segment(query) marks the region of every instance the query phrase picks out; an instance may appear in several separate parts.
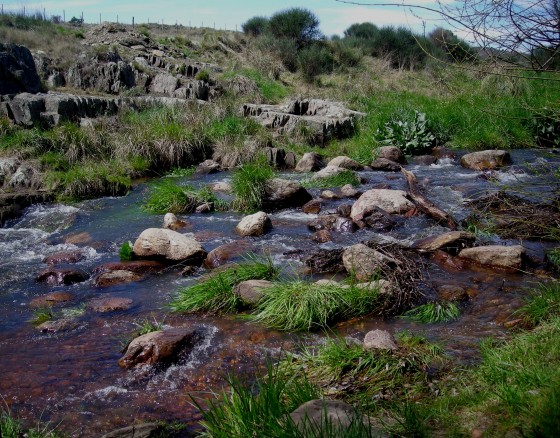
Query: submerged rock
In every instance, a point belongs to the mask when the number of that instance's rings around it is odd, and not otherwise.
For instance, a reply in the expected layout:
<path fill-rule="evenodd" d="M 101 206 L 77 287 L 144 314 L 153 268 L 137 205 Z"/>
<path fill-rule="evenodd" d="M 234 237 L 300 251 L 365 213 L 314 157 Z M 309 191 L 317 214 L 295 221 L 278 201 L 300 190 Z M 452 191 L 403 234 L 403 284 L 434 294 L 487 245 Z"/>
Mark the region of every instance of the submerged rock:
<path fill-rule="evenodd" d="M 29 305 L 36 308 L 39 307 L 50 307 L 57 303 L 61 303 L 70 301 L 74 298 L 72 294 L 65 292 L 53 292 L 48 294 L 37 297 L 32 300 Z"/>
<path fill-rule="evenodd" d="M 127 271 L 139 274 L 158 273 L 165 269 L 166 265 L 160 262 L 152 260 L 136 260 L 134 261 L 110 262 L 97 266 L 92 272 L 96 274 L 113 271 Z"/>
<path fill-rule="evenodd" d="M 464 249 L 459 254 L 459 258 L 465 260 L 483 265 L 501 268 L 512 269 L 522 269 L 522 258 L 525 253 L 525 251 L 523 247 L 519 245 L 515 246 L 505 246 L 495 245 L 493 246 L 484 246 Z"/>
<path fill-rule="evenodd" d="M 312 200 L 303 205 L 302 210 L 304 213 L 309 214 L 317 214 L 321 211 L 322 207 L 322 201 L 319 199 L 312 199 Z"/>
<path fill-rule="evenodd" d="M 235 231 L 240 235 L 244 237 L 251 236 L 259 236 L 264 234 L 272 228 L 272 223 L 269 217 L 266 213 L 262 212 L 258 212 L 254 214 L 244 217 L 239 223 L 236 227 Z"/>
<path fill-rule="evenodd" d="M 65 331 L 69 331 L 77 327 L 78 323 L 75 320 L 67 318 L 62 318 L 62 319 L 47 321 L 41 324 L 36 327 L 40 332 L 47 333 L 56 333 Z"/>
<path fill-rule="evenodd" d="M 74 264 L 79 262 L 85 259 L 85 255 L 78 251 L 69 251 L 65 252 L 59 252 L 51 254 L 44 258 L 43 262 L 50 265 L 69 264 Z"/>
<path fill-rule="evenodd" d="M 129 344 L 123 357 L 118 362 L 121 367 L 126 368 L 131 368 L 139 364 L 169 364 L 176 360 L 181 353 L 186 350 L 191 350 L 202 336 L 196 328 L 178 327 L 149 333 L 136 338 Z"/>
<path fill-rule="evenodd" d="M 54 286 L 69 285 L 85 281 L 89 278 L 88 274 L 81 270 L 74 269 L 70 269 L 48 268 L 39 273 L 36 277 L 36 281 L 49 284 Z"/>
<path fill-rule="evenodd" d="M 127 270 L 113 270 L 100 274 L 95 280 L 95 285 L 98 287 L 106 287 L 126 283 L 135 282 L 143 279 L 143 276 L 132 272 Z"/>
<path fill-rule="evenodd" d="M 331 241 L 332 241 L 333 237 L 329 230 L 320 230 L 316 232 L 312 235 L 312 240 L 317 243 L 325 243 Z"/>
<path fill-rule="evenodd" d="M 371 214 L 378 207 L 390 214 L 398 214 L 405 213 L 414 207 L 413 202 L 408 199 L 406 194 L 407 193 L 401 190 L 379 189 L 371 189 L 362 194 L 352 207 L 351 216 L 352 220 L 359 221 Z"/>
<path fill-rule="evenodd" d="M 102 297 L 90 301 L 87 305 L 88 308 L 93 311 L 99 313 L 106 313 L 110 312 L 117 311 L 127 310 L 132 307 L 133 302 L 131 299 L 118 297 Z"/>
<path fill-rule="evenodd" d="M 171 230 L 155 228 L 150 228 L 143 231 L 135 242 L 133 248 L 134 256 L 147 258 L 152 257 L 161 257 L 169 261 L 186 261 L 192 264 L 200 264 L 206 255 L 205 251 L 196 240 Z"/>
<path fill-rule="evenodd" d="M 464 167 L 475 170 L 490 170 L 505 166 L 506 165 L 511 163 L 511 158 L 509 152 L 502 150 L 486 150 L 471 153 L 464 155 L 461 159 L 461 165 Z"/>

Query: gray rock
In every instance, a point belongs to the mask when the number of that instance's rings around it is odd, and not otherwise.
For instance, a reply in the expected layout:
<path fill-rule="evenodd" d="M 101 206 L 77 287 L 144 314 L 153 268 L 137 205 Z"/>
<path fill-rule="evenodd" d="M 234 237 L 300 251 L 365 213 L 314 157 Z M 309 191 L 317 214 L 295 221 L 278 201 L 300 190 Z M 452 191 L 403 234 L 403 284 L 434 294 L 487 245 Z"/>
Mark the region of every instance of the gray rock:
<path fill-rule="evenodd" d="M 368 332 L 365 336 L 363 344 L 363 348 L 367 350 L 374 350 L 378 349 L 385 350 L 397 350 L 398 348 L 396 344 L 393 336 L 388 332 L 384 330 L 373 330 Z"/>
<path fill-rule="evenodd" d="M 524 248 L 520 245 L 514 246 L 506 246 L 495 245 L 491 246 L 485 246 L 463 249 L 459 254 L 459 258 L 483 265 L 500 268 L 511 269 L 521 269 L 523 260 L 522 259 L 525 252 Z"/>
<path fill-rule="evenodd" d="M 78 326 L 78 324 L 75 320 L 68 318 L 61 318 L 63 319 L 53 320 L 47 321 L 41 324 L 36 327 L 40 332 L 45 333 L 57 333 L 72 330 Z"/>
<path fill-rule="evenodd" d="M 15 94 L 23 92 L 36 93 L 42 91 L 41 81 L 37 73 L 35 63 L 30 51 L 24 46 L 13 44 L 4 44 L 0 43 L 0 95 L 11 94 Z"/>
<path fill-rule="evenodd" d="M 198 205 L 195 209 L 195 213 L 199 213 L 204 214 L 214 211 L 214 203 L 212 202 L 205 202 L 205 203 Z"/>
<path fill-rule="evenodd" d="M 385 268 L 388 266 L 396 266 L 396 261 L 375 250 L 370 248 L 363 244 L 356 244 L 345 249 L 342 257 L 344 266 L 348 273 L 353 273 L 358 281 L 370 281 L 378 272 L 381 268 Z"/>
<path fill-rule="evenodd" d="M 310 193 L 297 182 L 278 178 L 274 178 L 266 184 L 263 200 L 263 208 L 266 209 L 275 210 L 284 208 L 301 207 L 313 198 Z"/>
<path fill-rule="evenodd" d="M 228 194 L 232 192 L 232 188 L 231 185 L 225 182 L 216 182 L 218 183 L 214 183 L 211 187 L 214 192 L 219 192 Z"/>
<path fill-rule="evenodd" d="M 66 85 L 66 81 L 63 74 L 61 72 L 55 71 L 48 77 L 47 81 L 47 85 L 51 88 L 55 88 L 62 87 Z"/>
<path fill-rule="evenodd" d="M 312 175 L 311 179 L 314 180 L 331 177 L 347 171 L 347 169 L 335 166 L 326 166 L 326 167 L 317 172 Z"/>
<path fill-rule="evenodd" d="M 143 231 L 135 242 L 133 248 L 133 253 L 138 257 L 148 258 L 153 257 L 161 257 L 170 261 L 187 261 L 191 264 L 200 264 L 206 253 L 197 241 L 193 239 L 174 231 L 166 229 L 151 228 Z"/>
<path fill-rule="evenodd" d="M 321 192 L 320 197 L 324 199 L 331 200 L 335 200 L 340 198 L 336 193 L 330 190 L 325 190 Z"/>
<path fill-rule="evenodd" d="M 273 286 L 272 282 L 265 280 L 247 280 L 249 281 L 244 281 L 235 286 L 234 290 L 234 294 L 240 297 L 243 302 L 248 305 L 256 305 L 261 299 L 265 294 L 264 290 Z"/>
<path fill-rule="evenodd" d="M 239 223 L 236 227 L 236 232 L 240 235 L 244 237 L 249 236 L 259 236 L 265 234 L 268 230 L 272 228 L 272 224 L 270 218 L 266 213 L 262 212 L 258 212 L 254 214 L 244 217 Z"/>
<path fill-rule="evenodd" d="M 380 189 L 371 189 L 362 194 L 352 207 L 351 217 L 355 222 L 363 219 L 372 213 L 376 207 L 380 208 L 390 214 L 400 214 L 414 208 L 414 204 L 406 197 L 406 192 L 400 190 Z"/>
<path fill-rule="evenodd" d="M 160 73 L 154 77 L 150 87 L 150 92 L 158 94 L 163 94 L 167 95 L 172 96 L 174 91 L 178 88 L 179 84 L 179 80 L 175 77 L 169 74 L 164 73 Z"/>
<path fill-rule="evenodd" d="M 509 152 L 502 150 L 486 150 L 471 153 L 464 155 L 461 159 L 461 165 L 464 167 L 475 170 L 490 170 L 502 167 L 508 164 L 511 164 L 511 158 Z"/>
<path fill-rule="evenodd" d="M 339 156 L 332 159 L 326 166 L 332 166 L 339 167 L 352 170 L 362 170 L 363 166 L 356 161 L 346 156 Z"/>
<path fill-rule="evenodd" d="M 309 153 L 305 153 L 296 166 L 295 170 L 299 172 L 312 172 L 317 171 L 325 167 L 325 164 L 320 155 L 316 153 L 310 152 Z"/>
<path fill-rule="evenodd" d="M 386 171 L 397 172 L 401 170 L 401 165 L 393 161 L 383 158 L 377 158 L 377 159 L 373 161 L 370 165 L 371 169 L 376 170 Z"/>
<path fill-rule="evenodd" d="M 219 172 L 221 169 L 221 167 L 219 163 L 213 160 L 205 160 L 197 166 L 196 171 L 196 173 L 201 174 L 211 174 Z"/>
<path fill-rule="evenodd" d="M 428 237 L 420 240 L 413 243 L 412 248 L 422 251 L 431 252 L 441 249 L 451 253 L 455 255 L 462 249 L 469 246 L 472 246 L 476 239 L 475 235 L 471 233 L 460 231 L 453 231 L 434 236 Z"/>
<path fill-rule="evenodd" d="M 358 190 L 351 184 L 347 184 L 343 186 L 342 186 L 340 190 L 341 195 L 345 197 L 356 198 L 354 197 L 359 197 L 362 193 L 362 192 Z"/>
<path fill-rule="evenodd" d="M 101 298 L 93 299 L 87 304 L 87 308 L 95 312 L 100 313 L 106 313 L 118 311 L 122 311 L 127 310 L 132 307 L 133 299 L 118 297 L 103 297 Z"/>

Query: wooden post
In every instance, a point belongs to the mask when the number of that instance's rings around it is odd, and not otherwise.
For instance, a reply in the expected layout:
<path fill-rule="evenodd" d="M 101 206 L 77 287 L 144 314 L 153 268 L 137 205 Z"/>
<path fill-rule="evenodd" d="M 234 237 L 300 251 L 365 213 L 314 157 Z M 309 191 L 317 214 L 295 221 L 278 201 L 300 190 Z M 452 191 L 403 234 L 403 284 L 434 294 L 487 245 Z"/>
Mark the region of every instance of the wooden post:
<path fill-rule="evenodd" d="M 26 10 L 24 5 L 23 10 L 23 17 L 27 16 L 26 15 Z"/>
<path fill-rule="evenodd" d="M 63 10 L 63 22 L 67 21 L 65 19 L 65 10 Z"/>
<path fill-rule="evenodd" d="M 163 31 L 164 24 L 164 20 L 162 18 L 161 30 Z"/>
<path fill-rule="evenodd" d="M 133 31 L 135 29 L 135 25 L 134 16 L 132 18 L 132 25 Z"/>
<path fill-rule="evenodd" d="M 81 13 L 81 23 L 83 26 L 84 21 L 83 16 L 83 10 Z"/>
<path fill-rule="evenodd" d="M 44 7 L 43 10 L 43 20 L 46 21 L 46 11 Z"/>
<path fill-rule="evenodd" d="M 119 17 L 117 14 L 117 24 L 119 24 Z"/>
<path fill-rule="evenodd" d="M 99 15 L 99 24 L 101 24 L 102 20 L 101 16 L 101 12 Z"/>

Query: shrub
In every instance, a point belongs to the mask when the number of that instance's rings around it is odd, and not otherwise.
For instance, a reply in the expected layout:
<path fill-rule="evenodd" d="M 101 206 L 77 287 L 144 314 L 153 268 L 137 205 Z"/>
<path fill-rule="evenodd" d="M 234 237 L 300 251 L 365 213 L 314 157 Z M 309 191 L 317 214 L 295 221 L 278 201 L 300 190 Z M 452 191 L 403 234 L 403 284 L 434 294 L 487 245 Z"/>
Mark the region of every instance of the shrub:
<path fill-rule="evenodd" d="M 275 278 L 279 272 L 270 258 L 260 258 L 254 255 L 247 255 L 242 263 L 229 265 L 205 276 L 200 279 L 193 285 L 179 291 L 178 296 L 171 304 L 172 309 L 179 312 L 195 312 L 199 311 L 214 312 L 231 312 L 240 308 L 242 303 L 239 297 L 233 291 L 233 287 L 240 282 L 255 279 L 264 279 L 269 280 Z"/>
<path fill-rule="evenodd" d="M 202 81 L 207 82 L 210 80 L 210 76 L 208 71 L 206 70 L 201 70 L 197 72 L 194 79 Z"/>
<path fill-rule="evenodd" d="M 300 8 L 293 8 L 276 13 L 270 18 L 268 28 L 270 33 L 276 38 L 289 39 L 295 41 L 298 47 L 302 47 L 319 38 L 321 35 L 319 28 L 319 21 L 316 15 L 312 12 L 306 9 Z"/>
<path fill-rule="evenodd" d="M 349 28 L 344 31 L 344 38 L 355 38 L 367 40 L 372 40 L 376 38 L 379 33 L 379 28 L 372 23 L 368 22 L 358 23 L 352 24 Z"/>
<path fill-rule="evenodd" d="M 452 31 L 438 27 L 430 33 L 428 37 L 434 48 L 441 51 L 450 62 L 471 62 L 476 60 L 477 56 L 476 52 L 469 44 L 464 41 L 459 39 Z"/>
<path fill-rule="evenodd" d="M 531 121 L 534 139 L 537 146 L 547 148 L 556 148 L 560 146 L 560 111 L 556 110 L 556 111 L 544 108 L 541 114 L 535 115 Z"/>
<path fill-rule="evenodd" d="M 376 140 L 382 145 L 393 146 L 399 147 L 405 154 L 410 155 L 421 154 L 428 151 L 437 144 L 437 138 L 431 130 L 426 119 L 426 115 L 415 110 L 413 118 L 402 113 L 400 115 L 394 116 L 379 129 L 377 131 L 375 135 Z"/>
<path fill-rule="evenodd" d="M 241 26 L 244 33 L 250 35 L 254 37 L 258 36 L 262 34 L 267 30 L 269 21 L 267 17 L 256 16 L 251 18 Z"/>
<path fill-rule="evenodd" d="M 250 212 L 258 211 L 262 206 L 267 182 L 274 177 L 274 170 L 267 164 L 258 162 L 245 164 L 234 171 L 232 177 L 232 189 L 235 196 L 232 206 L 234 210 Z"/>
<path fill-rule="evenodd" d="M 333 70 L 334 59 L 329 49 L 323 45 L 315 43 L 308 46 L 300 50 L 297 55 L 298 65 L 298 69 L 302 74 L 306 82 L 313 83 L 318 75 L 326 73 L 331 73 Z"/>

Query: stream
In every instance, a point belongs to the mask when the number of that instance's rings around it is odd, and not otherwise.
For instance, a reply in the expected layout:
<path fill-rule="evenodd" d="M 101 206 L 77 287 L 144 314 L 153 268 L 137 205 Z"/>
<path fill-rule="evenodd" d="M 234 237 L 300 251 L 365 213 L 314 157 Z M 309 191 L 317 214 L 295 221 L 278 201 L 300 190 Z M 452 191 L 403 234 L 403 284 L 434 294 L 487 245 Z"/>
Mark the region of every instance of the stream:
<path fill-rule="evenodd" d="M 169 270 L 137 282 L 98 288 L 92 279 L 74 285 L 54 287 L 35 281 L 36 274 L 46 268 L 45 256 L 63 251 L 80 251 L 84 259 L 70 266 L 91 273 L 98 265 L 119 260 L 118 251 L 124 241 L 134 241 L 145 228 L 162 227 L 163 215 L 149 214 L 140 207 L 151 191 L 150 182 L 139 182 L 126 197 L 103 198 L 72 205 L 53 204 L 32 206 L 19 218 L 0 230 L 0 395 L 13 415 L 34 424 L 39 419 L 72 436 L 96 436 L 137 422 L 162 420 L 195 423 L 200 417 L 190 397 L 220 391 L 227 373 L 248 375 L 261 368 L 266 357 L 277 357 L 281 351 L 295 348 L 302 342 L 315 342 L 324 335 L 320 333 L 298 335 L 273 331 L 234 316 L 217 316 L 172 314 L 167 307 L 179 288 L 193 284 L 202 271 L 191 277 L 182 277 L 179 270 Z M 503 324 L 521 304 L 527 289 L 543 279 L 527 273 L 508 273 L 482 268 L 450 272 L 426 257 L 429 268 L 426 277 L 428 298 L 435 298 L 434 287 L 438 285 L 459 285 L 467 289 L 471 300 L 461 305 L 461 317 L 455 322 L 443 324 L 419 324 L 400 318 L 363 317 L 338 324 L 333 330 L 341 335 L 362 339 L 369 330 L 380 328 L 393 332 L 410 330 L 442 344 L 446 352 L 464 363 L 476 362 L 479 341 L 486 337 L 504 338 L 508 331 Z M 482 173 L 462 168 L 457 159 L 442 159 L 435 165 L 407 165 L 424 188 L 426 197 L 460 221 L 470 214 L 464 200 L 504 187 L 523 187 L 527 195 L 547 195 L 547 177 L 538 168 L 558 167 L 560 156 L 537 150 L 515 150 L 510 152 L 514 164 L 493 174 L 495 181 L 481 177 Z M 135 324 L 145 319 L 161 321 L 167 326 L 196 325 L 204 332 L 204 339 L 189 356 L 163 371 L 141 369 L 123 370 L 117 364 L 123 345 L 136 328 Z M 334 241 L 323 244 L 314 243 L 306 224 L 315 217 L 296 208 L 271 213 L 273 230 L 260 238 L 245 238 L 248 251 L 269 255 L 285 273 L 304 271 L 302 263 L 291 255 L 296 251 L 310 252 L 318 247 L 338 248 L 376 237 L 370 228 L 347 234 L 334 234 Z M 178 215 L 189 224 L 180 231 L 196 238 L 208 252 L 221 245 L 239 240 L 233 230 L 243 215 L 230 212 Z M 68 292 L 73 299 L 55 306 L 58 311 L 77 314 L 73 329 L 54 334 L 40 333 L 30 322 L 33 317 L 32 299 L 51 292 Z M 421 214 L 404 220 L 393 231 L 376 236 L 406 243 L 448 231 Z M 358 174 L 368 182 L 359 188 L 363 191 L 382 184 L 394 189 L 407 190 L 405 178 L 399 173 L 364 171 Z M 106 313 L 96 313 L 84 307 L 89 300 L 105 296 L 129 298 L 133 303 L 131 309 Z M 180 184 L 202 185 L 231 180 L 228 171 L 215 174 L 175 179 Z M 522 241 L 531 259 L 542 260 L 550 243 L 537 241 Z M 478 238 L 496 244 L 520 244 L 517 240 L 502 240 L 493 235 Z M 323 211 L 354 201 L 346 199 L 324 201 Z M 303 175 L 282 171 L 282 178 L 301 179 Z M 318 197 L 321 190 L 311 189 L 312 196 Z"/>

